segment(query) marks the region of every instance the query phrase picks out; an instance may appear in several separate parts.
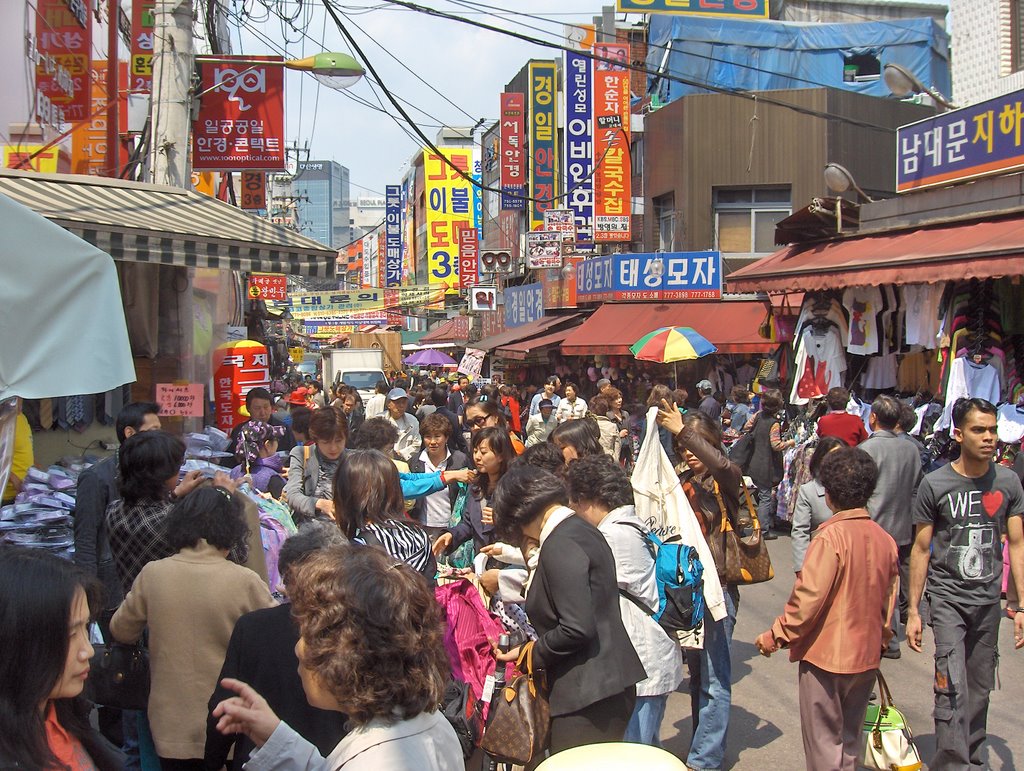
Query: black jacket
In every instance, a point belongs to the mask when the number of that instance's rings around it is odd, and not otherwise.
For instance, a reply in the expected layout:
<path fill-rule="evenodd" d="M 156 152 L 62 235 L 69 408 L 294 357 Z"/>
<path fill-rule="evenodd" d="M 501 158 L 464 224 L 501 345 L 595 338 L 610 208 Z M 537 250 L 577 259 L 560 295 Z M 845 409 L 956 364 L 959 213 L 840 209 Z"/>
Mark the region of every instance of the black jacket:
<path fill-rule="evenodd" d="M 783 480 L 784 472 L 783 451 L 772 450 L 770 438 L 771 428 L 780 422 L 775 416 L 766 414 L 763 410 L 758 416 L 755 424 L 751 431 L 753 435 L 753 448 L 750 462 L 747 468 L 750 477 L 759 490 L 767 490 L 775 487 Z"/>
<path fill-rule="evenodd" d="M 273 711 L 304 738 L 316 745 L 323 756 L 328 756 L 345 734 L 344 724 L 346 719 L 341 713 L 313 708 L 307 701 L 297 669 L 298 662 L 294 649 L 299 637 L 298 628 L 291 616 L 291 605 L 286 604 L 251 612 L 239 618 L 232 633 L 218 682 L 225 677 L 238 679 L 250 685 L 266 700 Z M 254 747 L 253 743 L 243 734 L 226 736 L 216 730 L 216 721 L 211 715 L 208 719 L 205 759 L 208 769 L 220 769 L 225 765 L 230 748 L 235 744 L 235 751 L 229 769 L 241 769 Z M 210 714 L 219 702 L 236 695 L 218 685 L 209 702 Z"/>
<path fill-rule="evenodd" d="M 621 621 L 615 563 L 611 549 L 599 530 L 577 516 L 572 516 L 557 525 L 545 541 L 527 598 L 526 611 L 538 634 L 534 655 L 534 665 L 546 669 L 551 716 L 572 713 L 621 692 L 648 677 Z"/>
<path fill-rule="evenodd" d="M 451 456 L 446 470 L 457 470 L 467 468 L 469 464 L 466 454 L 457 450 L 450 450 Z M 409 513 L 409 517 L 423 524 L 426 495 L 415 499 L 415 503 Z M 408 463 L 411 473 L 425 473 L 425 464 L 417 454 Z M 458 494 L 458 483 L 453 482 L 448 485 L 449 499 L 450 506 L 454 507 Z"/>
<path fill-rule="evenodd" d="M 118 455 L 116 454 L 98 462 L 80 475 L 77 486 L 74 526 L 75 548 L 74 561 L 90 575 L 99 578 L 104 588 L 103 609 L 117 608 L 124 597 L 113 559 L 106 527 L 105 513 L 109 504 L 120 498 L 118 487 Z"/>

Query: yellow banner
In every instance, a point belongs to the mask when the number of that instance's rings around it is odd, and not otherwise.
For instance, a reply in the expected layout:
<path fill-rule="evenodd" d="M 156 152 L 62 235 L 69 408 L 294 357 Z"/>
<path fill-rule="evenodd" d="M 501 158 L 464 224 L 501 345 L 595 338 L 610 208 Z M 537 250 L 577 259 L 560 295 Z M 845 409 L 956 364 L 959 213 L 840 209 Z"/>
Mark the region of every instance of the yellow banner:
<path fill-rule="evenodd" d="M 44 173 L 57 173 L 58 165 L 59 147 L 55 145 L 44 150 L 45 145 L 39 144 L 10 144 L 3 147 L 3 160 L 4 168 L 16 168 L 29 171 L 36 171 Z M 39 154 L 31 158 L 37 151 Z"/>
<path fill-rule="evenodd" d="M 454 169 L 440 156 L 428 149 L 424 149 L 424 176 L 426 200 L 427 251 L 428 283 L 441 284 L 452 289 L 458 289 L 458 237 L 461 227 L 474 227 L 473 195 L 472 184 Z M 474 152 L 472 148 L 439 148 L 443 154 L 456 167 L 467 174 L 473 173 Z"/>
<path fill-rule="evenodd" d="M 397 288 L 368 288 L 357 290 L 314 293 L 296 293 L 288 295 L 288 308 L 293 318 L 300 319 L 333 318 L 345 315 L 354 311 L 369 311 L 421 306 L 443 299 L 445 286 L 416 285 Z"/>

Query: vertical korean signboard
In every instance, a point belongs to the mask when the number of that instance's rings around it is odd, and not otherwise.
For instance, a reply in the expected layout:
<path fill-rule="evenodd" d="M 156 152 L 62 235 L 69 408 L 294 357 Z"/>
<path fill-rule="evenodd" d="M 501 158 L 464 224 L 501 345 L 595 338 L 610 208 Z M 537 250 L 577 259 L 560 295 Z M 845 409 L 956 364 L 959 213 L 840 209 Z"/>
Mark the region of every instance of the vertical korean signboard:
<path fill-rule="evenodd" d="M 525 209 L 527 161 L 525 146 L 525 95 L 521 93 L 501 93 L 500 152 L 500 186 L 502 191 L 500 206 L 501 210 Z"/>
<path fill-rule="evenodd" d="M 202 62 L 200 91 L 209 91 L 202 96 L 198 116 L 193 125 L 193 170 L 266 170 L 281 171 L 285 169 L 284 128 L 284 73 L 281 65 L 255 66 L 246 63 L 232 64 Z M 246 62 L 254 58 L 281 62 L 281 57 L 247 57 Z"/>
<path fill-rule="evenodd" d="M 461 288 L 468 288 L 477 284 L 479 280 L 479 230 L 474 227 L 463 227 L 459 233 L 459 284 Z"/>
<path fill-rule="evenodd" d="M 37 0 L 34 5 L 36 9 L 36 44 L 40 58 L 36 67 L 36 115 L 44 123 L 55 125 L 54 114 L 62 112 L 64 121 L 75 124 L 89 117 L 92 26 L 91 2 L 84 0 Z"/>
<path fill-rule="evenodd" d="M 556 62 L 531 62 L 528 69 L 530 86 L 529 133 L 530 161 L 530 197 L 534 199 L 529 204 L 531 230 L 542 226 L 544 211 L 556 206 L 558 170 L 556 146 Z"/>
<path fill-rule="evenodd" d="M 71 173 L 105 176 L 113 176 L 114 159 L 109 158 L 107 143 L 107 94 L 106 81 L 107 63 L 102 61 L 93 62 L 90 89 L 90 113 L 92 117 L 84 126 L 80 126 L 72 135 Z M 122 95 L 119 99 L 120 106 L 118 112 L 120 133 L 127 131 L 127 120 L 126 97 Z M 122 168 L 128 159 L 127 151 L 119 144 L 117 162 L 118 168 Z M 127 72 L 127 66 L 121 61 L 119 77 L 123 83 Z"/>
<path fill-rule="evenodd" d="M 439 148 L 452 165 L 429 149 L 424 149 L 424 172 L 426 207 L 426 243 L 428 278 L 429 284 L 442 284 L 451 289 L 459 288 L 458 265 L 459 230 L 465 227 L 472 227 L 474 219 L 472 184 L 459 171 L 469 174 L 473 166 L 474 151 L 470 148 Z"/>
<path fill-rule="evenodd" d="M 629 46 L 620 44 L 595 44 L 594 107 L 594 156 L 597 167 L 595 173 L 594 240 L 598 242 L 619 242 L 631 240 L 631 187 L 629 75 L 626 65 L 629 60 Z"/>
<path fill-rule="evenodd" d="M 402 277 L 402 187 L 398 185 L 387 185 L 385 189 L 385 259 L 384 282 L 383 286 L 388 287 L 400 286 Z"/>
<path fill-rule="evenodd" d="M 592 119 L 593 91 L 592 87 L 593 61 L 590 57 L 578 52 L 567 52 L 566 57 L 564 94 L 566 103 L 565 118 L 566 122 L 565 133 L 566 196 L 564 205 L 573 212 L 577 246 L 585 248 L 593 245 L 594 188 L 591 174 L 593 167 L 593 126 Z"/>
<path fill-rule="evenodd" d="M 152 88 L 152 81 L 155 20 L 154 7 L 157 0 L 132 0 L 130 77 L 130 91 L 141 93 L 149 93 Z"/>

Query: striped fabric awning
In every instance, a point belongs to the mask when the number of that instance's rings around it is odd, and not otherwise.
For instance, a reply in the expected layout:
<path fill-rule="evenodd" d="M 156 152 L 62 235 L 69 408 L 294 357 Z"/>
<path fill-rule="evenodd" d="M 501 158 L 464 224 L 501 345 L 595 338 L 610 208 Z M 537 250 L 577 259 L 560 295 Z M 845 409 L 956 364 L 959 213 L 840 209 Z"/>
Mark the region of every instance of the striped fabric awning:
<path fill-rule="evenodd" d="M 334 277 L 337 252 L 308 237 L 271 223 L 209 196 L 173 187 L 83 175 L 48 174 L 0 169 L 0 192 L 36 212 L 111 255 L 116 260 L 321 277 Z"/>

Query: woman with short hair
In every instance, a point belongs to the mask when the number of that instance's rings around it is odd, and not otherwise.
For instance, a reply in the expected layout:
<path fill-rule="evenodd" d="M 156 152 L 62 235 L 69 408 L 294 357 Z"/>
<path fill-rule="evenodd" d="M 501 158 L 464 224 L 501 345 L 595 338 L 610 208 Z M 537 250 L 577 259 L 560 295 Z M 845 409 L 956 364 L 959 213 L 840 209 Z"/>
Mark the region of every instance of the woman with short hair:
<path fill-rule="evenodd" d="M 819 439 L 808 466 L 812 478 L 799 487 L 793 514 L 791 537 L 793 554 L 793 570 L 799 577 L 806 552 L 814 533 L 820 525 L 832 517 L 833 513 L 826 503 L 825 490 L 821 483 L 819 474 L 822 462 L 828 454 L 847 445 L 843 439 L 833 436 L 826 436 Z"/>
<path fill-rule="evenodd" d="M 333 407 L 315 410 L 310 419 L 309 434 L 315 445 L 300 445 L 293 448 L 290 453 L 288 478 L 285 488 L 286 499 L 299 521 L 317 518 L 333 518 L 332 480 L 339 461 L 345 449 L 348 438 L 348 422 L 343 412 Z"/>
<path fill-rule="evenodd" d="M 294 771 L 447 771 L 465 768 L 460 743 L 450 723 L 437 711 L 449 673 L 441 609 L 427 583 L 418 580 L 412 568 L 377 549 L 339 547 L 310 555 L 297 569 L 291 605 L 301 633 L 297 650 L 303 687 L 310 705 L 347 714 L 351 730 L 325 760 L 313 746 L 277 717 L 258 693 L 241 681 L 226 679 L 222 684 L 239 695 L 223 701 L 213 711 L 221 733 L 245 732 L 259 748 L 245 765 L 248 771 L 287 769 Z"/>
<path fill-rule="evenodd" d="M 601 442 L 601 430 L 597 421 L 590 418 L 583 418 L 560 423 L 552 432 L 548 440 L 560 450 L 567 465 L 579 458 L 600 454 L 604 452 Z"/>

